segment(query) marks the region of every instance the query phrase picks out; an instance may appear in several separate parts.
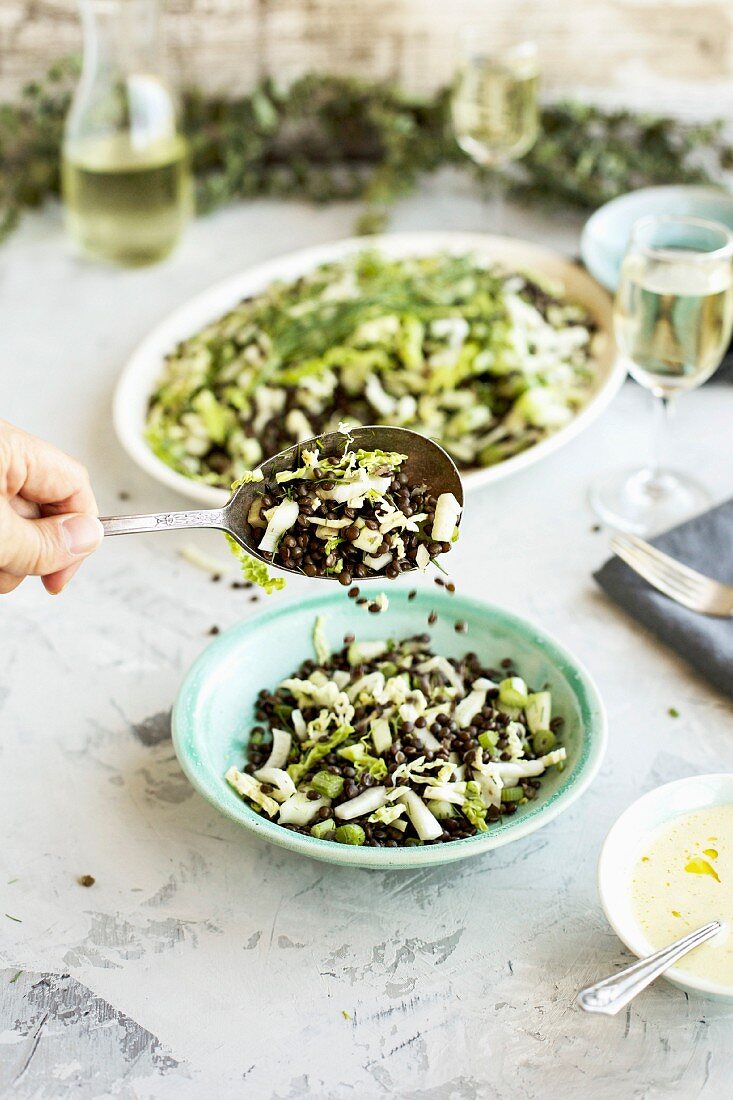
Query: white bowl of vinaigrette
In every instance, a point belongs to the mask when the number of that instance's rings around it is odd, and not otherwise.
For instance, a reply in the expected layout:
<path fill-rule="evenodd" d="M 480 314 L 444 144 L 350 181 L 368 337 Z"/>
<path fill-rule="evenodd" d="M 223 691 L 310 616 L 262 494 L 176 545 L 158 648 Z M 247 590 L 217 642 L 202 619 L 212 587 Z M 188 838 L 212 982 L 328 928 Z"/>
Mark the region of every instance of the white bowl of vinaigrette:
<path fill-rule="evenodd" d="M 682 779 L 654 789 L 632 804 L 613 825 L 603 846 L 598 864 L 598 883 L 601 902 L 608 920 L 621 941 L 636 955 L 642 958 L 712 920 L 720 920 L 723 930 L 665 972 L 664 977 L 677 986 L 715 1000 L 733 1002 L 733 774 L 713 774 Z"/>

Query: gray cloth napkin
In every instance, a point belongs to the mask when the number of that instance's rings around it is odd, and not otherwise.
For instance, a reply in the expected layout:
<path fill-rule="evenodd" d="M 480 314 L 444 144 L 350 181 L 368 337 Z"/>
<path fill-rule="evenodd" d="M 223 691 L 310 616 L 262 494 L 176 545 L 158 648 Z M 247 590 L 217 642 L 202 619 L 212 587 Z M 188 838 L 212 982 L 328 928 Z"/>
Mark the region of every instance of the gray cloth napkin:
<path fill-rule="evenodd" d="M 662 641 L 672 648 L 722 691 L 733 697 L 733 619 L 718 619 L 697 614 L 679 605 L 653 588 L 615 556 L 593 576 L 607 594 Z M 652 540 L 653 544 L 679 561 L 715 579 L 733 584 L 733 498 Z"/>

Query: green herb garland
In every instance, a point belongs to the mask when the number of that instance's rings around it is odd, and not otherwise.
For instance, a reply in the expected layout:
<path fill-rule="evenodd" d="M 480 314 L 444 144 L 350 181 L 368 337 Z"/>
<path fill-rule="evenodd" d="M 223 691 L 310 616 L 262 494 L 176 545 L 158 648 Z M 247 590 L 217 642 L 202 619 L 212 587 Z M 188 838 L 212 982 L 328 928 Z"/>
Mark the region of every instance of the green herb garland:
<path fill-rule="evenodd" d="M 199 213 L 232 201 L 256 196 L 297 197 L 320 203 L 343 199 L 361 199 L 366 206 L 357 228 L 368 233 L 384 227 L 390 204 L 413 188 L 420 177 L 450 163 L 478 174 L 458 148 L 450 132 L 447 88 L 424 100 L 405 95 L 393 86 L 312 74 L 285 88 L 267 79 L 250 94 L 233 100 L 192 91 L 183 94 L 183 123 L 191 141 Z M 733 149 L 722 141 L 723 122 L 685 123 L 669 118 L 654 118 L 627 111 L 608 111 L 572 101 L 543 107 L 541 136 L 511 181 L 512 189 L 528 197 L 590 209 L 630 189 L 657 183 L 718 183 L 733 161 Z M 44 81 L 27 86 L 19 103 L 0 105 L 0 239 L 10 232 L 24 211 L 59 193 L 59 154 L 63 126 L 79 65 L 69 58 L 51 67 Z"/>

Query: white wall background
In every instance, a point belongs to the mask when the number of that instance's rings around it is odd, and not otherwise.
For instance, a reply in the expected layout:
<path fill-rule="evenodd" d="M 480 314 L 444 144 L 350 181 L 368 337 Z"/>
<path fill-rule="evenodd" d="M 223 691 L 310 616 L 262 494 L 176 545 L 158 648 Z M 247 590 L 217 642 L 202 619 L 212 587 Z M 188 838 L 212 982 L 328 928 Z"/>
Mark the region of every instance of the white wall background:
<path fill-rule="evenodd" d="M 287 79 L 309 69 L 362 75 L 369 78 L 397 78 L 413 91 L 426 90 L 448 79 L 453 68 L 455 29 L 461 22 L 483 22 L 508 34 L 536 38 L 542 49 L 546 93 L 576 92 L 601 100 L 701 116 L 733 116 L 733 0 L 167 0 L 165 21 L 170 48 L 179 70 L 187 79 L 217 90 L 243 91 L 264 71 Z M 15 95 L 24 81 L 42 74 L 49 60 L 80 48 L 77 0 L 0 0 L 0 99 Z"/>

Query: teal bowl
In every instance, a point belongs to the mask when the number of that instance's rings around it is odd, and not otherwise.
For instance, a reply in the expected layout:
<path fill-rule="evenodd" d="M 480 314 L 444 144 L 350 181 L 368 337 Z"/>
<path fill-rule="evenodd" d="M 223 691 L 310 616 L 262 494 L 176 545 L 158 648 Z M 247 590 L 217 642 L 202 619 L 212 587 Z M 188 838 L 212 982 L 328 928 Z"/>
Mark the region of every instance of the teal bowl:
<path fill-rule="evenodd" d="M 222 633 L 201 653 L 184 680 L 173 710 L 173 743 L 181 767 L 197 791 L 219 811 L 260 838 L 306 856 L 336 864 L 385 870 L 427 867 L 478 855 L 525 837 L 554 819 L 583 794 L 600 767 L 606 744 L 606 715 L 595 685 L 578 661 L 557 641 L 534 624 L 504 610 L 467 597 L 425 588 L 410 602 L 407 588 L 389 585 L 390 610 L 379 616 L 363 613 L 341 590 L 273 608 Z M 550 769 L 536 799 L 479 835 L 443 844 L 400 848 L 356 847 L 297 834 L 254 813 L 228 785 L 223 777 L 231 764 L 242 767 L 258 690 L 271 689 L 313 655 L 312 632 L 316 616 L 323 615 L 331 648 L 341 648 L 344 633 L 355 633 L 358 640 L 409 636 L 425 631 L 427 616 L 432 609 L 440 616 L 430 632 L 435 653 L 457 657 L 472 649 L 490 667 L 511 656 L 519 673 L 533 686 L 548 684 L 553 695 L 553 711 L 564 718 L 562 741 L 568 754 L 565 770 Z M 468 624 L 468 635 L 456 634 L 454 624 L 461 619 Z"/>
<path fill-rule="evenodd" d="M 694 216 L 719 222 L 733 231 L 733 195 L 720 188 L 690 185 L 671 185 L 645 188 L 624 194 L 600 207 L 587 221 L 581 236 L 581 254 L 586 267 L 601 284 L 612 292 L 616 290 L 621 262 L 630 239 L 633 224 L 643 216 L 664 214 Z"/>

